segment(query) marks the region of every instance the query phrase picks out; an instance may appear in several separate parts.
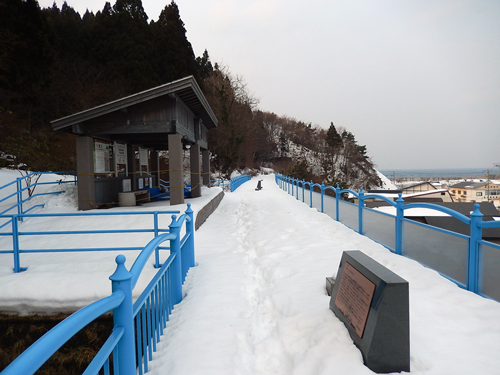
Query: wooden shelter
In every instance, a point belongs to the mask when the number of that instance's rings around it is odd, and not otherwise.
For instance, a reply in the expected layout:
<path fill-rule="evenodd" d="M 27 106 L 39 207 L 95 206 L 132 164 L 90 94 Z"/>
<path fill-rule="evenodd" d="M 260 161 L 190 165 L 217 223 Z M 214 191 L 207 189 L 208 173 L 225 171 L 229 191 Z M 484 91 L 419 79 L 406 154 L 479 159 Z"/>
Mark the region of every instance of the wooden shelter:
<path fill-rule="evenodd" d="M 129 96 L 56 120 L 52 121 L 53 130 L 67 132 L 77 135 L 76 143 L 79 209 L 84 210 L 119 202 L 118 194 L 125 191 L 138 191 L 147 187 L 158 186 L 160 178 L 159 152 L 168 151 L 169 168 L 170 200 L 171 205 L 184 203 L 183 158 L 183 149 L 190 149 L 191 194 L 193 198 L 201 195 L 201 176 L 205 185 L 210 186 L 210 160 L 207 142 L 207 131 L 217 126 L 217 119 L 193 76 L 185 78 Z"/>

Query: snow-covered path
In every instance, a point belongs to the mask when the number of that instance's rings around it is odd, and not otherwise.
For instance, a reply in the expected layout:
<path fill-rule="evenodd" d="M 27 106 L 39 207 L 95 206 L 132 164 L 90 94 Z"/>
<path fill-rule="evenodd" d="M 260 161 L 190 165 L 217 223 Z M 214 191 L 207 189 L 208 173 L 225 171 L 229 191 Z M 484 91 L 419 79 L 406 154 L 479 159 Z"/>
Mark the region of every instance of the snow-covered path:
<path fill-rule="evenodd" d="M 196 233 L 196 247 L 197 267 L 190 270 L 184 290 L 186 298 L 175 308 L 151 366 L 151 374 L 308 374 L 372 374 L 362 363 L 362 358 L 343 325 L 328 308 L 329 298 L 325 292 L 325 277 L 336 274 L 342 251 L 360 249 L 410 282 L 411 358 L 412 374 L 497 374 L 500 367 L 498 352 L 500 348 L 500 305 L 460 289 L 434 272 L 409 259 L 392 254 L 386 249 L 289 196 L 277 187 L 272 176 L 263 176 L 263 191 L 255 191 L 256 179 L 246 183 L 233 193 L 227 194 L 216 211 Z"/>

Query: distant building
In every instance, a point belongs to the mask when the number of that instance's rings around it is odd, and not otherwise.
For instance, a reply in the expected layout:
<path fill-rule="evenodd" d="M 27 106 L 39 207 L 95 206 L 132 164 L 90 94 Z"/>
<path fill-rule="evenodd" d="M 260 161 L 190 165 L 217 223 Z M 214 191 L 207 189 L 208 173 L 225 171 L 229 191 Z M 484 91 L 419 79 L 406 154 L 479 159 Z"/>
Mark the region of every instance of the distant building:
<path fill-rule="evenodd" d="M 365 194 L 374 194 L 381 195 L 387 198 L 395 200 L 401 195 L 404 200 L 408 202 L 425 202 L 429 203 L 440 202 L 453 202 L 453 199 L 448 189 L 437 189 L 431 182 L 424 182 L 394 190 L 370 190 Z M 367 201 L 373 201 L 373 199 L 367 199 Z"/>
<path fill-rule="evenodd" d="M 450 192 L 456 202 L 492 202 L 497 208 L 500 207 L 500 183 L 496 181 L 486 181 L 480 182 L 464 181 L 466 182 L 461 182 L 454 185 L 450 186 Z"/>
<path fill-rule="evenodd" d="M 422 182 L 420 183 L 401 188 L 403 194 L 411 194 L 425 192 L 426 192 L 438 189 L 431 183 L 429 182 Z"/>

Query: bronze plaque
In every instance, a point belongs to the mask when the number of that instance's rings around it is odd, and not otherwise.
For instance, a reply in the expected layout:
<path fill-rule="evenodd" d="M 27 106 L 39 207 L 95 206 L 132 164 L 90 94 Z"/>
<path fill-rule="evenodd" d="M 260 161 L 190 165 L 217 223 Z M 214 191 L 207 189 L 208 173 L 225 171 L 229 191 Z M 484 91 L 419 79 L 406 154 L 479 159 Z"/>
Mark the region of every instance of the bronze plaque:
<path fill-rule="evenodd" d="M 363 336 L 364 331 L 370 308 L 371 303 L 376 286 L 366 277 L 347 262 L 345 263 L 334 304 L 341 312 L 354 329 L 360 338 Z"/>

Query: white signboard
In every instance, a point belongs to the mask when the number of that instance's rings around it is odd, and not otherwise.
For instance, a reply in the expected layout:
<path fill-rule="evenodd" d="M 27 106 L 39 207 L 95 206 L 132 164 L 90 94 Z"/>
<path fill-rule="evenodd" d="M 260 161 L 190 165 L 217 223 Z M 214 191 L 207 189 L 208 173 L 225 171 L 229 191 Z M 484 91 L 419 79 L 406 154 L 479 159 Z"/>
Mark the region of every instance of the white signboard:
<path fill-rule="evenodd" d="M 125 144 L 123 144 L 115 143 L 115 152 L 116 164 L 127 164 L 127 149 Z"/>
<path fill-rule="evenodd" d="M 148 166 L 148 150 L 146 149 L 140 148 L 139 151 L 139 155 L 140 165 L 143 166 Z"/>
<path fill-rule="evenodd" d="M 111 145 L 99 142 L 94 142 L 94 173 L 110 173 L 110 149 Z"/>

